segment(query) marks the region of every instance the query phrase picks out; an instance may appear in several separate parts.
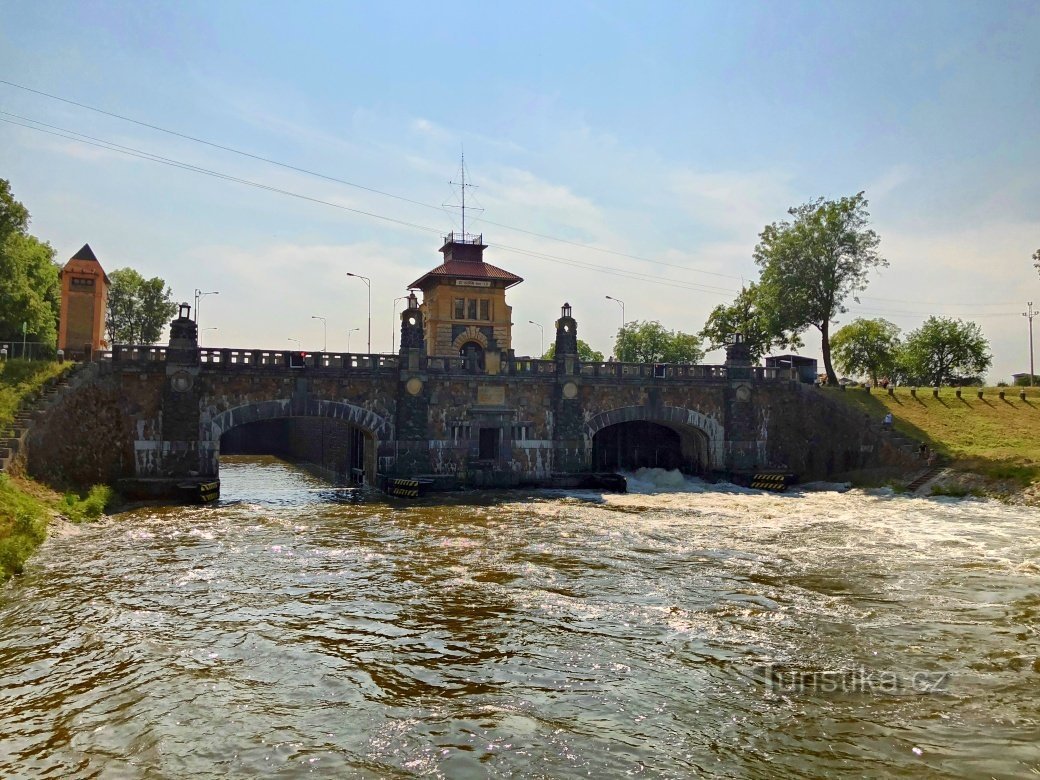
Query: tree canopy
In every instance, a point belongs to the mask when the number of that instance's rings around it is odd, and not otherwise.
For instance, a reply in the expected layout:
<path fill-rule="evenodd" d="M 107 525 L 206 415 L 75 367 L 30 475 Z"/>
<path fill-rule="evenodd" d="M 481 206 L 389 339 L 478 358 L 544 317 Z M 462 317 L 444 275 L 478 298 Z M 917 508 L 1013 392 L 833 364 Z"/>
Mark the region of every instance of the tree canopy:
<path fill-rule="evenodd" d="M 605 359 L 603 353 L 595 350 L 585 341 L 578 339 L 577 342 L 578 356 L 581 361 L 588 362 L 601 362 Z M 551 360 L 555 358 L 555 344 L 552 344 L 546 352 L 542 355 L 542 359 Z"/>
<path fill-rule="evenodd" d="M 752 284 L 743 288 L 732 304 L 716 306 L 709 315 L 703 328 L 698 335 L 706 341 L 708 351 L 724 347 L 733 333 L 742 333 L 753 362 L 758 362 L 761 357 L 774 349 L 803 346 L 796 334 L 786 333 L 778 327 L 778 323 L 773 314 L 762 307 L 761 295 L 758 285 Z"/>
<path fill-rule="evenodd" d="M 900 347 L 898 326 L 882 318 L 872 319 L 859 318 L 835 332 L 830 341 L 832 355 L 835 364 L 842 373 L 868 376 L 875 387 L 881 377 L 891 377 L 895 371 L 898 351 Z"/>
<path fill-rule="evenodd" d="M 134 269 L 122 268 L 109 273 L 110 285 L 106 326 L 110 344 L 153 344 L 159 340 L 165 327 L 178 309 L 172 298 L 172 292 L 163 279 L 156 277 L 146 279 Z"/>
<path fill-rule="evenodd" d="M 829 330 L 836 315 L 847 310 L 843 302 L 866 287 L 870 270 L 889 265 L 877 252 L 881 239 L 868 225 L 867 199 L 862 192 L 832 202 L 821 198 L 788 210 L 793 220 L 771 223 L 761 232 L 753 257 L 763 271 L 759 282 L 763 308 L 770 312 L 782 330 L 799 333 L 811 325 L 821 332 L 823 361 L 829 382 L 838 382 L 831 362 Z"/>
<path fill-rule="evenodd" d="M 988 343 L 977 323 L 942 317 L 932 316 L 917 329 L 909 333 L 899 354 L 899 369 L 905 381 L 920 383 L 927 382 L 935 386 L 981 376 L 989 367 L 992 361 Z"/>
<path fill-rule="evenodd" d="M 620 362 L 629 362 L 696 363 L 703 359 L 704 353 L 698 336 L 667 330 L 657 321 L 632 321 L 619 330 L 615 344 L 615 355 Z"/>
<path fill-rule="evenodd" d="M 28 340 L 41 342 L 52 347 L 56 344 L 60 300 L 59 267 L 54 261 L 54 249 L 28 233 L 30 217 L 27 208 L 13 197 L 8 180 L 0 179 L 0 279 L 3 283 L 0 287 L 0 338 L 21 338 L 23 325 Z"/>
<path fill-rule="evenodd" d="M 1034 266 L 1040 275 L 1040 248 L 1033 254 L 1032 258 L 1034 261 Z"/>

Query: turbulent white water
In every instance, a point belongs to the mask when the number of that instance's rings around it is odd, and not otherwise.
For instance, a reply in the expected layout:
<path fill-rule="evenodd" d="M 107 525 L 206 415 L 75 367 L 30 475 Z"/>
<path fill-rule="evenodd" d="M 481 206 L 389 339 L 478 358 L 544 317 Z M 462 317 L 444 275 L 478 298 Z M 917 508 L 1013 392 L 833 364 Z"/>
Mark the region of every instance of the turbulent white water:
<path fill-rule="evenodd" d="M 1040 524 L 1034 510 L 975 500 L 905 498 L 882 491 L 768 493 L 644 471 L 631 475 L 628 495 L 557 491 L 456 494 L 411 504 L 329 490 L 307 475 L 272 459 L 241 458 L 223 465 L 224 499 L 219 507 L 139 510 L 49 541 L 25 574 L 0 590 L 0 776 L 99 777 L 263 776 L 402 777 L 728 776 L 733 777 L 1023 777 L 1040 772 Z"/>

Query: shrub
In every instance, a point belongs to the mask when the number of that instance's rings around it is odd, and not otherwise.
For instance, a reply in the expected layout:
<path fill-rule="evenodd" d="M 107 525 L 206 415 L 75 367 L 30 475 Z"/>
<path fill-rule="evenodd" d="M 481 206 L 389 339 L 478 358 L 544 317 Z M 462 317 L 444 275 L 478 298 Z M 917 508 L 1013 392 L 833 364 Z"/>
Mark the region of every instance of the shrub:
<path fill-rule="evenodd" d="M 108 485 L 93 485 L 85 497 L 80 497 L 73 493 L 65 493 L 61 508 L 62 513 L 71 521 L 76 523 L 95 520 L 103 514 L 105 510 L 111 503 L 115 492 Z"/>

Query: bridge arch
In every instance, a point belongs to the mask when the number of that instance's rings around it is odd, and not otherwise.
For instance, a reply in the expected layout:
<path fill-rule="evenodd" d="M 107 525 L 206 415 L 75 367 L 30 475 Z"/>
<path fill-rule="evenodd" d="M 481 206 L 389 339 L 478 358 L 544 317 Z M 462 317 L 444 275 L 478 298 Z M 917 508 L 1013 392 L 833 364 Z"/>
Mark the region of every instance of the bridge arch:
<path fill-rule="evenodd" d="M 371 443 L 371 447 L 365 447 L 364 470 L 368 480 L 373 479 L 377 469 L 377 461 L 390 449 L 389 445 L 394 439 L 394 426 L 387 418 L 371 410 L 348 402 L 317 399 L 310 399 L 303 403 L 290 399 L 276 399 L 245 403 L 211 415 L 203 413 L 201 423 L 201 450 L 208 451 L 210 473 L 217 474 L 219 470 L 219 457 L 221 437 L 230 431 L 241 426 L 268 421 L 295 418 L 313 418 L 335 420 L 358 429 Z"/>
<path fill-rule="evenodd" d="M 723 470 L 725 462 L 725 439 L 723 426 L 713 418 L 695 410 L 672 406 L 651 407 L 640 405 L 621 407 L 599 413 L 591 417 L 585 422 L 584 429 L 587 451 L 597 458 L 597 434 L 615 426 L 632 427 L 631 424 L 650 423 L 669 429 L 676 434 L 683 451 L 693 450 L 699 465 L 699 470 L 708 471 Z"/>

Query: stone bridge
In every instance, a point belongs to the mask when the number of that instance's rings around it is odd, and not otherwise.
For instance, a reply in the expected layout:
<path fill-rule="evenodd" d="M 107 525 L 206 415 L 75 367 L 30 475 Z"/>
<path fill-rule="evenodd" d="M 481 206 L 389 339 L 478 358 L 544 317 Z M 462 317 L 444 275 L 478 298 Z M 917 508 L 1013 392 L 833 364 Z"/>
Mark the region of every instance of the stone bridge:
<path fill-rule="evenodd" d="M 565 351 L 552 361 L 505 356 L 486 368 L 472 359 L 428 356 L 416 348 L 403 348 L 398 356 L 202 348 L 189 339 L 173 338 L 169 347 L 118 347 L 94 367 L 64 403 L 50 414 L 30 444 L 30 469 L 80 482 L 107 481 L 161 493 L 157 486 L 216 480 L 222 452 L 279 452 L 310 462 L 344 480 L 375 482 L 377 476 L 427 476 L 458 486 L 548 485 L 559 476 L 642 466 L 676 467 L 689 474 L 721 475 L 780 468 L 810 480 L 877 463 L 884 457 L 876 425 L 800 382 L 786 370 L 752 366 L 737 353 L 723 365 L 679 365 L 583 362 Z"/>

